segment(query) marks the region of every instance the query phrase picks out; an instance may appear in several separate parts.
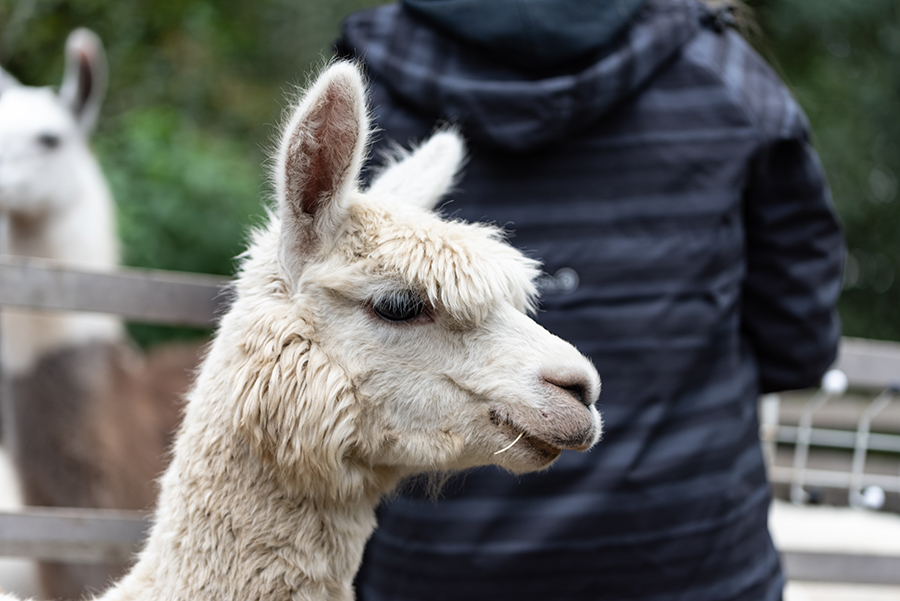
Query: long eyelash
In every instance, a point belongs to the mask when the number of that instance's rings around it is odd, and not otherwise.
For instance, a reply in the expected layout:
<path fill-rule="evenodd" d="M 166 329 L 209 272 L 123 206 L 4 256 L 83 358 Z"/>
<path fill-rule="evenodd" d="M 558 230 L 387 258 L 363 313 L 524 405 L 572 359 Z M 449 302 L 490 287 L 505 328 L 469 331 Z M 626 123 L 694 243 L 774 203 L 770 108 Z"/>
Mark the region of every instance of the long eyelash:
<path fill-rule="evenodd" d="M 420 316 L 427 308 L 421 296 L 412 291 L 395 291 L 381 296 L 370 303 L 371 308 L 378 317 L 390 322 L 408 322 Z"/>
<path fill-rule="evenodd" d="M 392 295 L 386 298 L 386 302 L 391 310 L 398 311 L 411 306 L 420 311 L 424 308 L 424 302 L 418 296 L 411 293 Z"/>

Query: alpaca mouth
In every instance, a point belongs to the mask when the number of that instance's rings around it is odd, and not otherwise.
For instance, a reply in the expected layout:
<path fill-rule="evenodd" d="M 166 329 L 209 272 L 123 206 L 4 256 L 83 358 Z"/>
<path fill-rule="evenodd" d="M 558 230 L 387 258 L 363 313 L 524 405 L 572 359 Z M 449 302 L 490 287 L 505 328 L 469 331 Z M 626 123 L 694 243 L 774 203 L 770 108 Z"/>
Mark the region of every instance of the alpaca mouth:
<path fill-rule="evenodd" d="M 541 458 L 549 462 L 555 459 L 561 454 L 562 450 L 567 449 L 583 451 L 590 447 L 590 441 L 585 442 L 583 435 L 578 435 L 577 440 L 564 440 L 558 437 L 553 437 L 545 435 L 541 436 L 528 429 L 507 415 L 501 413 L 492 408 L 489 412 L 491 422 L 507 434 L 514 443 L 507 448 L 511 450 L 516 447 L 528 449 Z"/>

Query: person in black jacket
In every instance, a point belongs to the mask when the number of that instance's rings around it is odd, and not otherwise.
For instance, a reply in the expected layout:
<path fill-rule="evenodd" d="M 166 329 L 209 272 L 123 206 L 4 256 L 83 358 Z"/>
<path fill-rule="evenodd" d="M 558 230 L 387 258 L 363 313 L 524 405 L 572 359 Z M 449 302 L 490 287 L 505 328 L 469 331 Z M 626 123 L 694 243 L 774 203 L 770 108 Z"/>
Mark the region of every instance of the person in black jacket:
<path fill-rule="evenodd" d="M 513 242 L 544 262 L 543 295 L 538 321 L 591 356 L 603 379 L 604 440 L 588 454 L 567 453 L 546 473 L 518 477 L 487 467 L 450 481 L 436 502 L 414 484 L 380 509 L 380 526 L 369 543 L 356 588 L 362 601 L 515 600 L 768 600 L 781 598 L 784 577 L 766 525 L 770 495 L 758 438 L 756 401 L 760 393 L 814 386 L 834 359 L 840 330 L 835 305 L 841 287 L 842 235 L 803 112 L 773 71 L 728 24 L 727 13 L 696 0 L 404 0 L 351 15 L 344 23 L 338 52 L 362 60 L 371 78 L 375 121 L 382 131 L 377 147 L 425 139 L 439 121 L 459 127 L 469 142 L 469 164 L 446 211 L 468 220 L 491 221 L 509 229 Z"/>

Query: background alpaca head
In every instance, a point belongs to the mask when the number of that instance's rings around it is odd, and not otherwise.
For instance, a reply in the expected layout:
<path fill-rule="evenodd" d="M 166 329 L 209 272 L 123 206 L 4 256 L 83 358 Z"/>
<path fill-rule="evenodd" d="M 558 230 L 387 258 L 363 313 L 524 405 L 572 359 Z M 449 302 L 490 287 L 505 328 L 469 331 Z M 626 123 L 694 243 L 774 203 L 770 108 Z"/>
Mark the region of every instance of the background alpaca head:
<path fill-rule="evenodd" d="M 107 70 L 105 54 L 100 40 L 90 30 L 78 29 L 69 36 L 65 50 L 66 65 L 64 79 L 58 94 L 49 88 L 23 86 L 7 73 L 0 69 L 0 213 L 8 223 L 1 252 L 14 255 L 48 258 L 106 269 L 118 264 L 118 241 L 113 200 L 104 176 L 88 145 L 88 137 L 94 127 L 106 86 Z M 112 315 L 29 313 L 25 311 L 9 310 L 3 312 L 2 365 L 8 373 L 24 373 L 32 369 L 40 357 L 56 350 L 90 341 L 120 339 L 124 334 L 120 320 Z"/>
<path fill-rule="evenodd" d="M 102 45 L 96 35 L 85 29 L 78 29 L 69 36 L 66 46 L 66 65 L 64 79 L 58 94 L 49 88 L 22 86 L 7 72 L 0 72 L 0 209 L 25 218 L 38 218 L 50 212 L 63 210 L 76 200 L 83 189 L 96 187 L 99 171 L 88 147 L 87 140 L 95 125 L 106 87 L 107 73 L 106 60 Z"/>
<path fill-rule="evenodd" d="M 234 310 L 223 321 L 219 342 L 231 348 L 228 390 L 236 405 L 235 424 L 287 478 L 298 477 L 304 490 L 336 482 L 339 492 L 374 474 L 392 478 L 426 470 L 442 470 L 496 463 L 516 472 L 545 468 L 565 449 L 587 450 L 600 436 L 600 417 L 593 405 L 599 392 L 599 378 L 590 363 L 567 343 L 545 331 L 527 316 L 535 294 L 536 264 L 506 243 L 497 228 L 443 220 L 430 210 L 450 186 L 464 153 L 460 138 L 452 132 L 441 132 L 381 173 L 365 193 L 356 188 L 369 131 L 362 78 L 352 63 L 335 63 L 305 94 L 285 130 L 274 168 L 279 211 L 268 230 L 258 233 L 242 268 Z M 521 439 L 507 451 L 497 454 L 522 434 Z"/>

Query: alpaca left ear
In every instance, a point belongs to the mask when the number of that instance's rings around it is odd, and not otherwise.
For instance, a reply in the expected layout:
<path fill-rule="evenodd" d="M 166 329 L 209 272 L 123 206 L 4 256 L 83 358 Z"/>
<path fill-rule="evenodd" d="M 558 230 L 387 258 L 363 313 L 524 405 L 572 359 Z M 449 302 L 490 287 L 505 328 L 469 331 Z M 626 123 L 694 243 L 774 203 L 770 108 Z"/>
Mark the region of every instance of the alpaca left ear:
<path fill-rule="evenodd" d="M 458 174 L 465 155 L 465 146 L 463 140 L 455 131 L 445 130 L 435 134 L 424 143 L 409 154 L 401 155 L 399 159 L 390 164 L 374 179 L 367 192 L 374 196 L 396 197 L 401 201 L 429 209 L 434 208 L 439 200 L 448 192 Z"/>
<path fill-rule="evenodd" d="M 81 28 L 72 32 L 67 39 L 65 52 L 66 56 L 65 72 L 59 96 L 71 110 L 81 130 L 86 134 L 91 134 L 96 124 L 101 104 L 106 92 L 108 69 L 105 52 L 98 36 L 88 29 Z"/>
<path fill-rule="evenodd" d="M 290 274 L 297 275 L 309 257 L 331 242 L 338 233 L 347 216 L 347 199 L 357 186 L 369 128 L 365 102 L 365 90 L 361 74 L 351 62 L 337 62 L 325 70 L 302 98 L 284 133 L 278 154 L 275 176 L 282 227 L 279 253 L 282 267 Z"/>

